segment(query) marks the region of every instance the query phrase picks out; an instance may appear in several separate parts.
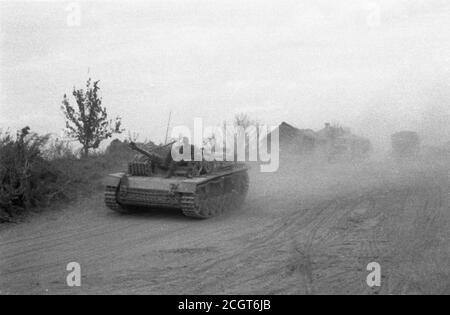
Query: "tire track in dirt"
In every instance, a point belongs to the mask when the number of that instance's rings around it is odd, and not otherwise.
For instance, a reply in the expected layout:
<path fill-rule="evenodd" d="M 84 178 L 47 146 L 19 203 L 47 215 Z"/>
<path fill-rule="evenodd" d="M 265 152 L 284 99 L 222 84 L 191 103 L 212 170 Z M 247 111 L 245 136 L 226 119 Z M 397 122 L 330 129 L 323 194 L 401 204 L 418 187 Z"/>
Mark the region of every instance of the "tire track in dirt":
<path fill-rule="evenodd" d="M 60 293 L 109 293 L 264 294 L 349 294 L 409 293 L 419 287 L 423 292 L 444 291 L 449 271 L 434 265 L 450 262 L 448 250 L 449 230 L 447 223 L 449 219 L 448 179 L 434 179 L 424 178 L 410 183 L 389 181 L 380 186 L 342 193 L 335 196 L 304 202 L 305 197 L 293 189 L 271 201 L 272 196 L 267 192 L 265 179 L 256 178 L 249 198 L 243 209 L 222 217 L 206 221 L 195 221 L 161 215 L 112 216 L 96 198 L 82 204 L 92 210 L 80 209 L 57 222 L 41 225 L 49 229 L 44 231 L 32 223 L 17 227 L 17 231 L 2 233 L 0 248 L 0 291 L 12 293 L 45 293 L 44 289 Z M 84 267 L 82 289 L 76 290 L 65 287 L 65 262 L 79 260 Z M 383 287 L 376 289 L 369 289 L 365 281 L 367 264 L 373 261 L 381 262 L 383 272 Z M 17 236 L 26 236 L 18 241 Z M 26 234 L 32 230 L 32 236 Z"/>

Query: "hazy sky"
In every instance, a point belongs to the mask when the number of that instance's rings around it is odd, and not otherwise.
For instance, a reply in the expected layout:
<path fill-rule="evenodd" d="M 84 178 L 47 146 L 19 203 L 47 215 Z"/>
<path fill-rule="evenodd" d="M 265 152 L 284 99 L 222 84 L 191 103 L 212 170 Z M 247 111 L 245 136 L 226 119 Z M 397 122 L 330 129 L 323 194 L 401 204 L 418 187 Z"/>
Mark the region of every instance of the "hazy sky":
<path fill-rule="evenodd" d="M 140 134 L 141 138 L 163 139 L 169 111 L 173 110 L 173 125 L 192 124 L 193 117 L 203 117 L 206 124 L 219 124 L 224 120 L 230 121 L 236 112 L 246 111 L 264 123 L 273 124 L 286 121 L 302 128 L 320 128 L 325 121 L 338 122 L 368 136 L 383 138 L 396 129 L 413 128 L 434 136 L 450 138 L 450 5 L 448 0 L 310 0 L 283 1 L 209 0 L 171 1 L 74 2 L 66 1 L 0 1 L 0 59 L 0 127 L 16 129 L 28 125 L 37 132 L 60 132 L 64 124 L 59 107 L 64 93 L 70 93 L 74 86 L 83 87 L 88 75 L 100 80 L 104 102 L 111 115 L 122 115 L 125 129 Z M 81 15 L 80 26 L 71 25 L 71 8 L 77 8 L 73 4 L 79 3 Z"/>

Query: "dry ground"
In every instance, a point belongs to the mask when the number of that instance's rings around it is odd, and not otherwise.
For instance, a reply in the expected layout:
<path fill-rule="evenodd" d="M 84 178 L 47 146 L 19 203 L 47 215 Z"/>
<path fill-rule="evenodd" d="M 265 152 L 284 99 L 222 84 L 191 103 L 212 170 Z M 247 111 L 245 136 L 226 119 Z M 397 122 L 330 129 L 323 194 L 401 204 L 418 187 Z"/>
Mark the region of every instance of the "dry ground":
<path fill-rule="evenodd" d="M 388 162 L 380 163 L 371 162 L 360 165 L 338 165 L 319 167 L 306 163 L 301 166 L 283 164 L 283 169 L 274 174 L 260 174 L 256 168 L 251 171 L 251 189 L 243 209 L 204 222 L 185 218 L 177 212 L 156 210 L 122 217 L 104 208 L 101 194 L 59 210 L 44 213 L 18 225 L 4 225 L 0 227 L 0 294 L 76 294 L 123 293 L 232 294 L 450 294 L 450 203 L 449 170 L 446 165 L 437 164 L 398 166 Z M 81 289 L 66 287 L 66 264 L 72 261 L 80 262 L 83 276 Z M 366 284 L 367 264 L 374 261 L 380 263 L 382 268 L 382 287 L 371 289 Z"/>

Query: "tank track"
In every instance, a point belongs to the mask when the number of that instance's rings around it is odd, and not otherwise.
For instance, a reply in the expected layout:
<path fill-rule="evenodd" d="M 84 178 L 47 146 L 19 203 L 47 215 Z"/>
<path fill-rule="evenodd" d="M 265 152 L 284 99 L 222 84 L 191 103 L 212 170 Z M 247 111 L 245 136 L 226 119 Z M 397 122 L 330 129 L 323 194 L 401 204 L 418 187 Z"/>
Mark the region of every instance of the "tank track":
<path fill-rule="evenodd" d="M 249 182 L 247 171 L 224 176 L 227 180 L 231 180 L 232 186 L 229 191 L 225 191 L 224 181 L 209 181 L 197 187 L 197 192 L 193 194 L 183 194 L 181 197 L 181 206 L 183 214 L 186 216 L 198 219 L 205 219 L 220 215 L 229 210 L 239 208 L 245 200 L 249 185 L 248 180 Z"/>
<path fill-rule="evenodd" d="M 105 192 L 104 201 L 105 199 L 105 204 L 110 210 L 123 214 L 127 214 L 131 212 L 131 211 L 117 202 L 117 187 L 107 186 Z"/>

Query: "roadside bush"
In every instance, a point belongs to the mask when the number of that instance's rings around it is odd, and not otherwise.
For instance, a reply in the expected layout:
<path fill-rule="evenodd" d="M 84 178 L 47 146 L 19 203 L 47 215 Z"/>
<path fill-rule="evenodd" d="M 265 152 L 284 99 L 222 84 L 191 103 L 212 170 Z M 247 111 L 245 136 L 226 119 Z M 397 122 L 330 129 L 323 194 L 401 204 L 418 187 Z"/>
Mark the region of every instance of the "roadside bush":
<path fill-rule="evenodd" d="M 40 185 L 42 181 L 52 181 L 56 175 L 51 173 L 46 161 L 42 158 L 41 151 L 42 147 L 48 142 L 49 136 L 39 136 L 30 132 L 30 128 L 26 127 L 14 135 L 9 132 L 0 134 L 0 208 L 3 212 L 0 218 L 0 220 L 5 220 L 5 212 L 8 216 L 12 216 L 16 212 L 36 205 L 38 201 L 42 200 L 45 193 L 44 191 L 47 186 Z"/>
<path fill-rule="evenodd" d="M 50 161 L 58 159 L 74 159 L 78 156 L 74 152 L 74 151 L 69 141 L 62 140 L 58 138 L 54 139 L 50 139 L 47 143 L 43 149 L 42 155 L 46 160 Z"/>
<path fill-rule="evenodd" d="M 0 131 L 0 222 L 10 221 L 15 217 L 33 208 L 46 206 L 55 201 L 67 201 L 75 199 L 81 194 L 88 194 L 101 188 L 101 179 L 109 172 L 119 171 L 125 169 L 127 160 L 131 158 L 133 153 L 124 145 L 119 142 L 115 142 L 116 148 L 97 153 L 85 158 L 80 158 L 72 149 L 69 143 L 58 139 L 53 139 L 48 135 L 41 136 L 31 132 L 27 126 L 15 134 Z"/>

